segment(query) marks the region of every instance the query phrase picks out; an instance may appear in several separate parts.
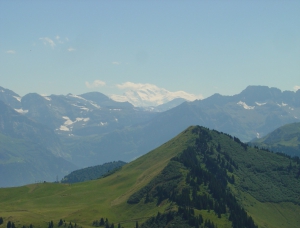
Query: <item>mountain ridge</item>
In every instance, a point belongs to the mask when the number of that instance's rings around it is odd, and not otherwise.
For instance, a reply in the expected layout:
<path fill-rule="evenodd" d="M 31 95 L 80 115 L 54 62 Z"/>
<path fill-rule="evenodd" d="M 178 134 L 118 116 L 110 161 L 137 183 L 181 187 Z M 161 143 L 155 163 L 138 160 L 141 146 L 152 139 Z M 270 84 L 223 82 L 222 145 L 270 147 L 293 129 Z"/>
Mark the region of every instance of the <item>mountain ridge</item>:
<path fill-rule="evenodd" d="M 273 151 L 283 153 L 292 156 L 300 156 L 300 122 L 295 122 L 297 123 L 293 123 L 282 126 L 276 129 L 272 132 L 265 136 L 261 138 L 252 140 L 250 143 L 252 145 L 257 146 L 262 148 L 266 148 Z"/>
<path fill-rule="evenodd" d="M 23 108 L 23 115 L 47 126 L 54 130 L 64 146 L 65 158 L 82 168 L 118 159 L 128 162 L 157 147 L 191 125 L 199 125 L 227 133 L 239 138 L 246 143 L 254 138 L 264 136 L 276 128 L 288 123 L 298 122 L 300 118 L 299 90 L 295 92 L 287 91 L 282 92 L 278 89 L 265 86 L 249 86 L 239 94 L 231 96 L 224 96 L 217 94 L 205 99 L 191 102 L 184 102 L 174 108 L 159 113 L 145 110 L 127 105 L 120 107 L 123 103 L 114 102 L 104 95 L 99 93 L 89 93 L 79 96 L 70 94 L 64 95 L 41 96 L 37 94 L 28 94 L 21 99 L 21 103 L 27 104 Z M 102 101 L 111 103 L 101 104 Z M 87 96 L 86 98 L 80 96 Z"/>

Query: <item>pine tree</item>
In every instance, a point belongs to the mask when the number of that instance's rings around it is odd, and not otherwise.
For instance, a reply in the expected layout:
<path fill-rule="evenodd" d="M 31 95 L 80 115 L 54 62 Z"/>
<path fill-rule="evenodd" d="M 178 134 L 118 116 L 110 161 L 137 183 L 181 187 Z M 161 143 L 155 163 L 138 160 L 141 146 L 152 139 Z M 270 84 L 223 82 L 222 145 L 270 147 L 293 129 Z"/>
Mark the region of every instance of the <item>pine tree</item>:
<path fill-rule="evenodd" d="M 8 221 L 7 226 L 7 228 L 11 228 L 12 224 L 11 225 L 11 221 Z"/>
<path fill-rule="evenodd" d="M 3 219 L 4 218 L 0 217 L 0 225 L 3 224 Z"/>

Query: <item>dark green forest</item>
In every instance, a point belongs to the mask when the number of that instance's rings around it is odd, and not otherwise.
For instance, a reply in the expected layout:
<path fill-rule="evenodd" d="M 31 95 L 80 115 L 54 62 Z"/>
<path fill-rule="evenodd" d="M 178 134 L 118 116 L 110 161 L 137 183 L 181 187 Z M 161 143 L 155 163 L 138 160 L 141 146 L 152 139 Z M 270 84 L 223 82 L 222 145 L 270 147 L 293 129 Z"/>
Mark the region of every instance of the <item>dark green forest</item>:
<path fill-rule="evenodd" d="M 109 173 L 116 169 L 121 167 L 126 164 L 126 162 L 120 161 L 112 161 L 114 162 L 104 163 L 105 164 L 89 167 L 71 172 L 70 174 L 64 177 L 61 181 L 63 183 L 70 183 L 83 182 L 85 181 L 97 179 L 108 173 Z"/>

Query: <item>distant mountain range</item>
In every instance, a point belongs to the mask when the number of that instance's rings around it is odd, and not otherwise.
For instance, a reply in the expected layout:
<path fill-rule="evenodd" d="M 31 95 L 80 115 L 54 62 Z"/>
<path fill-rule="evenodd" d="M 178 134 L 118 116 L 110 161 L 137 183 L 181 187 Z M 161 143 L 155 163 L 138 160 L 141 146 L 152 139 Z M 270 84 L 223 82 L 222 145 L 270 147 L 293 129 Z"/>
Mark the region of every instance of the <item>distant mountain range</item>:
<path fill-rule="evenodd" d="M 217 94 L 202 100 L 196 100 L 192 102 L 185 102 L 181 99 L 176 99 L 162 105 L 153 107 L 135 107 L 127 102 L 117 102 L 98 92 L 94 92 L 78 95 L 73 94 L 44 96 L 35 93 L 31 93 L 21 97 L 13 91 L 0 87 L 0 99 L 2 103 L 0 115 L 2 132 L 5 136 L 36 143 L 54 155 L 75 166 L 81 168 L 101 164 L 115 160 L 131 161 L 164 143 L 191 125 L 200 125 L 235 136 L 246 142 L 262 137 L 279 127 L 289 123 L 299 122 L 300 116 L 300 89 L 296 92 L 288 91 L 283 92 L 278 89 L 265 86 L 249 86 L 239 94 L 232 96 L 224 96 Z"/>
<path fill-rule="evenodd" d="M 205 99 L 192 102 L 186 102 L 170 110 L 160 113 L 150 120 L 137 126 L 131 126 L 125 129 L 98 136 L 73 143 L 71 151 L 85 161 L 91 160 L 93 157 L 99 160 L 117 158 L 125 161 L 129 161 L 149 151 L 162 144 L 173 137 L 179 132 L 192 125 L 199 125 L 218 130 L 232 135 L 239 138 L 244 142 L 248 142 L 255 138 L 259 138 L 281 126 L 288 123 L 299 122 L 300 116 L 300 89 L 296 92 L 286 91 L 282 92 L 278 89 L 264 86 L 249 86 L 239 94 L 232 96 L 224 96 L 217 94 Z M 84 158 L 80 148 L 85 148 L 90 153 L 84 153 Z M 68 143 L 71 143 L 69 138 Z"/>
<path fill-rule="evenodd" d="M 4 101 L 16 111 L 24 115 L 29 118 L 47 126 L 59 134 L 73 135 L 89 135 L 107 133 L 120 128 L 146 121 L 156 114 L 151 111 L 147 111 L 143 109 L 136 108 L 128 102 L 117 102 L 98 92 L 93 92 L 80 95 L 75 95 L 71 94 L 65 95 L 58 95 L 44 96 L 34 93 L 28 94 L 22 97 L 11 91 L 0 87 L 0 100 Z"/>

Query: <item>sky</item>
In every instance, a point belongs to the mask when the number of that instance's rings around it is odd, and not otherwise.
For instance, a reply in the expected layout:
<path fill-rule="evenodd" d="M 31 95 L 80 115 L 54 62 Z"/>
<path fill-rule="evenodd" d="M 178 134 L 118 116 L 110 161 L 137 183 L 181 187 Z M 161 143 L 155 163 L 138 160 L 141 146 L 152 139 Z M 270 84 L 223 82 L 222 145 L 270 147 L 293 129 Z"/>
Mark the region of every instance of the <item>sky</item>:
<path fill-rule="evenodd" d="M 94 0 L 62 1 L 8 1 L 0 0 L 0 86 L 10 89 L 22 96 L 28 93 L 35 92 L 41 94 L 80 94 L 97 90 L 107 95 L 120 94 L 131 88 L 145 84 L 154 85 L 172 92 L 181 91 L 205 98 L 215 93 L 226 95 L 238 94 L 249 85 L 264 85 L 285 90 L 296 91 L 300 86 L 300 1 L 204 1 L 155 0 L 135 1 L 98 1 Z"/>

